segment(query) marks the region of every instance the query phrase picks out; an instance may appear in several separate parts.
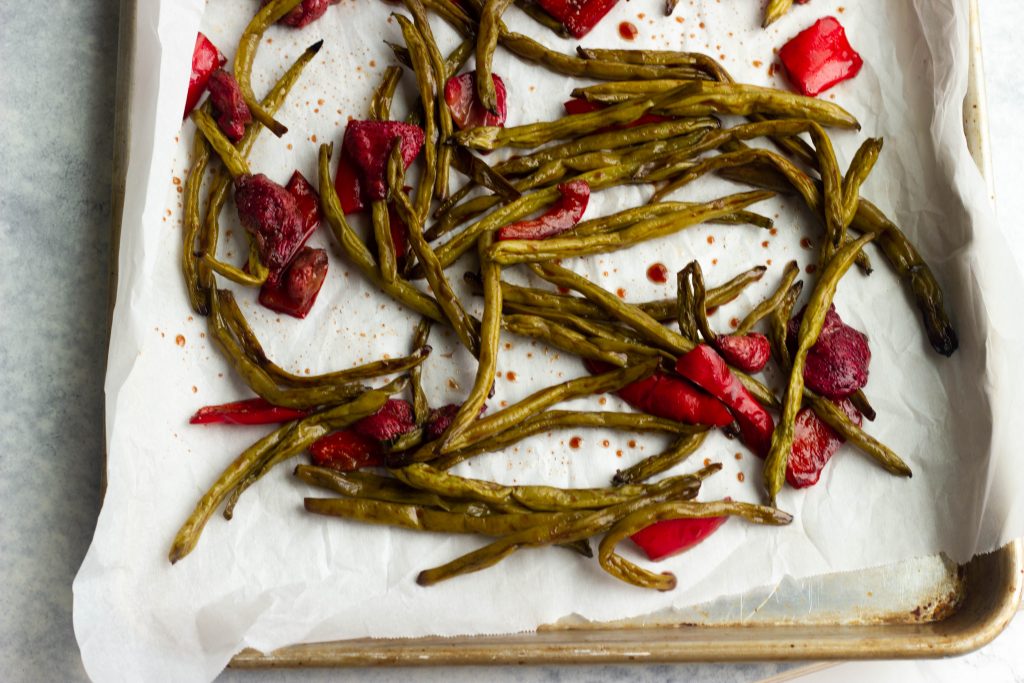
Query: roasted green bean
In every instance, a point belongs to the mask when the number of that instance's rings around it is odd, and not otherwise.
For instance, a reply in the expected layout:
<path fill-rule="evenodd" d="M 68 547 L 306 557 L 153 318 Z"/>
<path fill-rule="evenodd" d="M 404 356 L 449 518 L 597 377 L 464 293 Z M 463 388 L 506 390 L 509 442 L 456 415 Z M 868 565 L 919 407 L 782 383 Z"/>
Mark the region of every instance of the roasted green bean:
<path fill-rule="evenodd" d="M 662 452 L 651 456 L 623 470 L 616 471 L 612 481 L 615 486 L 640 483 L 645 481 L 672 468 L 681 463 L 700 448 L 707 436 L 707 428 L 700 428 L 698 432 L 681 436 L 672 443 L 669 448 Z"/>
<path fill-rule="evenodd" d="M 234 75 L 247 105 L 254 119 L 272 131 L 278 138 L 289 130 L 274 118 L 255 96 L 251 83 L 251 72 L 259 45 L 266 30 L 289 12 L 300 4 L 301 0 L 272 0 L 259 10 L 244 30 L 234 58 Z"/>
<path fill-rule="evenodd" d="M 777 309 L 786 298 L 793 284 L 800 272 L 799 264 L 795 261 L 791 261 L 785 266 L 780 284 L 772 295 L 757 305 L 744 317 L 734 332 L 738 335 L 744 335 L 751 331 L 756 324 Z"/>
<path fill-rule="evenodd" d="M 817 340 L 840 279 L 853 263 L 856 255 L 866 244 L 874 239 L 874 234 L 868 234 L 840 248 L 826 266 L 812 294 L 801 323 L 797 344 L 797 350 L 793 356 L 788 385 L 784 399 L 782 415 L 773 433 L 770 450 L 764 465 L 764 479 L 770 502 L 774 506 L 777 494 L 784 482 L 786 466 L 793 443 L 795 418 L 802 404 L 804 392 L 804 369 L 808 352 Z"/>
<path fill-rule="evenodd" d="M 754 524 L 785 525 L 791 523 L 792 516 L 777 509 L 739 502 L 723 501 L 708 503 L 672 501 L 641 508 L 620 519 L 609 529 L 599 546 L 598 556 L 601 567 L 611 575 L 633 585 L 665 591 L 676 587 L 676 577 L 668 572 L 657 574 L 644 569 L 615 553 L 615 548 L 619 542 L 652 524 L 665 520 L 705 518 L 727 516 L 739 516 Z"/>

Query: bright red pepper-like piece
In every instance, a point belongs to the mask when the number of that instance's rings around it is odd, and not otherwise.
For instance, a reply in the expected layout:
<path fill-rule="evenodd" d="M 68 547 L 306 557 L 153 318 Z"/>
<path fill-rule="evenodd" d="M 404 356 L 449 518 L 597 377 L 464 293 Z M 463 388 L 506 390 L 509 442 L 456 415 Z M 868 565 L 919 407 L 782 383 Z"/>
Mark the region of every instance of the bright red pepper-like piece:
<path fill-rule="evenodd" d="M 328 266 L 328 258 L 325 250 L 304 247 L 295 257 L 282 275 L 276 279 L 268 279 L 261 287 L 259 298 L 260 304 L 272 310 L 301 319 L 305 318 L 315 302 L 326 277 Z"/>
<path fill-rule="evenodd" d="M 770 357 L 770 342 L 764 335 L 755 332 L 742 335 L 719 335 L 714 339 L 713 344 L 715 348 L 728 364 L 744 372 L 751 373 L 758 372 L 764 369 Z"/>
<path fill-rule="evenodd" d="M 472 128 L 482 126 L 504 126 L 507 114 L 507 91 L 503 80 L 496 74 L 492 75 L 496 93 L 496 113 L 489 112 L 479 100 L 475 84 L 476 72 L 473 71 L 451 77 L 445 85 L 444 96 L 453 120 L 460 129 Z"/>
<path fill-rule="evenodd" d="M 827 314 L 819 337 L 808 353 L 804 374 L 805 383 L 808 388 L 830 399 L 843 399 L 867 384 L 871 354 L 867 338 L 864 334 L 844 323 L 832 305 Z M 789 321 L 787 328 L 787 344 L 794 350 L 805 308 Z"/>
<path fill-rule="evenodd" d="M 804 488 L 816 484 L 824 468 L 845 440 L 815 414 L 810 407 L 800 409 L 795 420 L 795 434 L 791 454 L 787 462 L 786 481 L 795 488 Z M 858 427 L 863 423 L 862 416 L 848 399 L 836 402 Z"/>
<path fill-rule="evenodd" d="M 763 457 L 768 453 L 774 428 L 774 420 L 764 407 L 759 403 L 731 372 L 724 359 L 710 346 L 702 344 L 678 358 L 675 368 L 678 373 L 720 400 L 729 408 L 739 425 L 741 439 L 754 453 Z"/>
<path fill-rule="evenodd" d="M 347 215 L 363 211 L 368 203 L 363 193 L 357 168 L 343 146 L 342 148 L 335 177 L 335 188 L 344 214 Z"/>
<path fill-rule="evenodd" d="M 271 281 L 279 278 L 304 242 L 305 226 L 295 197 L 288 190 L 261 174 L 243 176 L 236 180 L 235 200 L 241 224 L 254 238 L 263 264 L 269 269 Z"/>
<path fill-rule="evenodd" d="M 315 441 L 309 449 L 314 464 L 343 472 L 355 471 L 363 467 L 383 466 L 383 448 L 380 442 L 358 433 L 353 429 L 347 429 L 329 434 Z"/>
<path fill-rule="evenodd" d="M 424 131 L 415 125 L 394 121 L 350 121 L 345 131 L 343 146 L 358 172 L 362 197 L 369 200 L 383 200 L 386 196 L 386 185 L 385 176 L 387 160 L 395 140 L 401 140 L 401 150 L 404 168 L 408 168 L 416 157 L 424 142 Z"/>
<path fill-rule="evenodd" d="M 192 60 L 191 71 L 185 104 L 183 118 L 187 117 L 195 107 L 206 88 L 211 74 L 226 63 L 226 59 L 213 44 L 203 33 L 199 32 L 196 39 Z"/>
<path fill-rule="evenodd" d="M 833 17 L 824 17 L 799 34 L 783 46 L 778 54 L 791 81 L 801 93 L 807 96 L 815 96 L 840 82 L 855 77 L 863 65 L 862 57 L 850 46 L 844 27 Z"/>
<path fill-rule="evenodd" d="M 723 427 L 732 424 L 734 420 L 733 416 L 722 403 L 681 377 L 677 377 L 659 371 L 647 378 L 632 383 L 615 393 L 634 408 L 654 416 L 689 424 Z M 586 360 L 585 365 L 589 372 L 596 374 L 613 369 L 610 365 L 596 361 Z"/>
<path fill-rule="evenodd" d="M 618 0 L 538 0 L 538 4 L 550 15 L 562 23 L 565 28 L 576 38 L 580 38 L 584 36 L 617 4 Z"/>
<path fill-rule="evenodd" d="M 296 199 L 297 207 L 301 216 L 304 228 L 304 236 L 302 244 L 313 234 L 320 224 L 321 218 L 319 200 L 319 195 L 303 174 L 296 169 L 285 187 Z"/>
<path fill-rule="evenodd" d="M 223 69 L 218 69 L 211 74 L 207 84 L 210 94 L 210 101 L 219 127 L 226 137 L 233 142 L 238 142 L 245 133 L 245 128 L 252 120 L 252 115 L 244 99 L 240 87 L 234 77 Z"/>
<path fill-rule="evenodd" d="M 719 517 L 688 519 L 665 520 L 657 522 L 639 531 L 631 536 L 631 540 L 644 551 L 650 561 L 657 561 L 677 554 L 695 546 L 715 532 L 729 518 Z"/>
<path fill-rule="evenodd" d="M 306 417 L 310 411 L 275 406 L 260 397 L 246 400 L 216 405 L 201 407 L 189 420 L 190 424 L 221 424 L 244 425 L 261 425 L 285 422 Z"/>
<path fill-rule="evenodd" d="M 567 114 L 571 115 L 589 113 L 606 108 L 608 105 L 604 103 L 594 102 L 582 99 L 573 98 L 564 102 L 563 105 Z M 600 130 L 599 132 L 605 132 L 613 130 L 620 130 L 626 128 L 631 128 L 647 124 L 665 122 L 671 118 L 655 114 L 646 113 L 636 120 L 630 123 L 622 125 L 614 125 Z"/>
<path fill-rule="evenodd" d="M 538 218 L 516 222 L 500 228 L 497 233 L 497 240 L 538 240 L 552 237 L 571 229 L 579 222 L 589 202 L 590 186 L 580 179 L 557 185 L 562 197 L 554 206 Z"/>
<path fill-rule="evenodd" d="M 338 4 L 341 0 L 303 0 L 300 4 L 289 12 L 278 22 L 295 28 L 302 28 L 323 16 L 330 5 Z M 271 0 L 262 0 L 261 6 L 265 6 Z"/>

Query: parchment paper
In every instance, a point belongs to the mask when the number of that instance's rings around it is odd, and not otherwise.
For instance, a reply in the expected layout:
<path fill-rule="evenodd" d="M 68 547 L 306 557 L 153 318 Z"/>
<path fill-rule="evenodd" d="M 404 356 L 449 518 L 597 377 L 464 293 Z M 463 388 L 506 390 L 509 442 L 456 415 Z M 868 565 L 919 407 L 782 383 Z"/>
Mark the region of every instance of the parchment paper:
<path fill-rule="evenodd" d="M 1021 412 L 1022 282 L 964 141 L 961 114 L 968 64 L 966 3 L 953 0 L 865 1 L 816 0 L 764 31 L 758 28 L 761 4 L 753 0 L 681 3 L 673 18 L 663 18 L 660 0 L 621 2 L 583 44 L 704 50 L 720 59 L 740 81 L 784 86 L 782 76 L 769 74 L 774 48 L 821 16 L 839 15 L 866 64 L 860 76 L 827 93 L 859 117 L 865 132 L 833 134 L 844 168 L 865 134 L 885 137 L 885 151 L 864 191 L 910 234 L 944 286 L 962 346 L 951 360 L 929 349 L 908 295 L 874 247 L 875 274 L 847 276 L 836 299 L 843 318 L 869 335 L 874 356 L 867 391 L 879 414 L 868 430 L 899 452 L 915 470 L 911 481 L 891 477 L 850 447 L 839 451 L 814 489 L 782 492 L 779 505 L 797 516 L 788 529 L 755 528 L 734 520 L 702 545 L 659 566 L 677 573 L 680 588 L 662 594 L 626 586 L 561 549 L 522 551 L 492 569 L 427 589 L 415 585 L 415 574 L 480 545 L 479 539 L 416 534 L 310 516 L 302 511 L 302 497 L 316 494 L 280 467 L 243 496 L 232 522 L 214 516 L 194 553 L 172 568 L 165 558 L 174 533 L 219 471 L 264 429 L 188 426 L 187 417 L 199 406 L 249 396 L 205 335 L 205 322 L 188 308 L 179 268 L 181 191 L 193 128 L 179 119 L 194 36 L 199 27 L 229 54 L 256 3 L 153 2 L 138 2 L 128 181 L 107 384 L 108 486 L 95 537 L 75 583 L 75 627 L 87 670 L 97 680 L 211 680 L 243 646 L 267 650 L 293 643 L 370 636 L 460 635 L 525 631 L 568 615 L 603 621 L 688 605 L 794 577 L 862 568 L 944 551 L 957 562 L 995 548 L 1024 531 L 1013 424 Z M 292 131 L 279 141 L 265 132 L 252 156 L 253 167 L 284 183 L 295 167 L 314 180 L 317 143 L 340 140 L 348 117 L 364 118 L 369 96 L 389 58 L 383 39 L 401 40 L 388 4 L 344 2 L 303 32 L 279 27 L 269 32 L 255 64 L 255 88 L 263 93 L 303 47 L 322 37 L 327 41 L 279 115 Z M 698 257 L 712 286 L 757 263 L 769 264 L 769 276 L 712 320 L 722 330 L 775 286 L 785 262 L 795 258 L 804 266 L 816 258 L 799 240 L 818 231 L 795 200 L 779 197 L 754 208 L 776 219 L 777 235 L 746 226 L 704 226 L 617 254 L 566 264 L 630 300 L 672 295 L 672 287 L 650 283 L 643 275 L 649 264 L 663 261 L 672 273 Z M 238 295 L 273 359 L 297 372 L 320 372 L 408 352 L 413 319 L 369 285 L 320 231 L 312 242 L 333 252 L 327 282 L 309 319 L 300 322 L 258 307 L 250 291 Z M 538 436 L 505 453 L 480 457 L 457 471 L 504 482 L 592 486 L 665 445 L 660 439 L 593 430 Z M 516 401 L 540 386 L 583 373 L 578 361 L 509 335 L 491 410 Z M 494 66 L 510 86 L 509 125 L 554 117 L 571 89 L 585 81 L 556 76 L 499 51 Z M 706 457 L 726 466 L 703 489 L 701 498 L 760 501 L 760 461 L 736 443 L 715 435 L 679 472 L 694 470 Z M 425 378 L 433 405 L 462 400 L 475 367 L 450 334 L 436 329 Z M 587 218 L 642 201 L 649 189 L 595 193 Z M 241 231 L 230 209 L 224 215 L 222 257 L 241 261 Z M 556 39 L 511 9 L 507 23 L 569 53 L 576 42 Z M 740 189 L 722 181 L 707 181 L 681 192 L 679 198 L 702 199 Z M 616 32 L 623 19 L 638 25 L 640 36 L 629 45 Z M 437 19 L 434 24 L 443 49 L 455 46 L 455 35 Z M 625 408 L 615 397 L 605 397 L 604 409 Z M 567 446 L 574 434 L 584 439 L 578 451 Z M 597 398 L 572 405 L 597 410 Z"/>

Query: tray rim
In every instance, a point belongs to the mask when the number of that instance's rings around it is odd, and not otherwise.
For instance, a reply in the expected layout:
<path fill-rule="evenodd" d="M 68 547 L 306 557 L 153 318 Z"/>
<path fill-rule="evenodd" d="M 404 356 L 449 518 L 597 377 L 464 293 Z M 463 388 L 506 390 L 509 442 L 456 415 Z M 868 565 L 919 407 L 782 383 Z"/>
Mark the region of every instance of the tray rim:
<path fill-rule="evenodd" d="M 926 624 L 894 624 L 814 626 L 760 624 L 717 626 L 682 624 L 675 627 L 541 630 L 524 634 L 403 639 L 363 639 L 294 645 L 266 653 L 246 648 L 229 662 L 231 668 L 295 668 L 300 667 L 573 664 L 718 662 L 943 657 L 965 654 L 981 648 L 999 635 L 1016 613 L 1024 591 L 1024 541 L 1018 539 L 991 553 L 976 557 L 964 566 L 966 600 L 944 619 Z M 109 317 L 112 313 L 116 289 L 118 257 L 127 168 L 135 17 L 138 0 L 120 0 L 118 63 L 114 133 L 114 162 Z M 977 0 L 968 0 L 970 19 L 970 82 L 964 105 L 964 125 L 969 147 L 993 197 L 991 159 Z M 105 490 L 106 468 L 105 462 L 100 486 Z M 992 585 L 993 573 L 999 584 Z"/>

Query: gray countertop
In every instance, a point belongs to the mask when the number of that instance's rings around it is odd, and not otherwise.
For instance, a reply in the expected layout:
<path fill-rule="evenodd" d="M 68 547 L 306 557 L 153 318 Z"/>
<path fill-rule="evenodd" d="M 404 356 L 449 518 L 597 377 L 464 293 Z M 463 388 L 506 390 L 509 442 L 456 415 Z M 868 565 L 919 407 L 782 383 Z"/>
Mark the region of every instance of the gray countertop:
<path fill-rule="evenodd" d="M 0 190 L 0 461 L 0 678 L 6 681 L 85 680 L 71 624 L 71 582 L 89 544 L 100 503 L 100 474 L 103 458 L 103 381 L 106 356 L 112 138 L 118 14 L 114 0 L 53 3 L 44 17 L 35 3 L 0 2 L 0 167 L 5 172 Z M 221 681 L 313 681 L 414 679 L 428 681 L 612 681 L 628 677 L 636 681 L 755 681 L 794 667 L 790 664 L 756 664 L 605 667 L 538 667 L 486 671 L 481 668 L 410 670 L 225 672 Z M 1016 0 L 985 0 L 982 9 L 997 192 L 1005 228 L 1024 211 L 1024 194 L 1019 190 L 1024 139 L 1017 138 L 1018 121 L 1024 109 L 1024 79 L 1019 78 L 1016 28 L 1024 21 L 1024 7 Z M 1008 661 L 1019 649 L 998 641 L 986 655 Z M 1024 637 L 1016 628 L 1006 638 Z"/>

